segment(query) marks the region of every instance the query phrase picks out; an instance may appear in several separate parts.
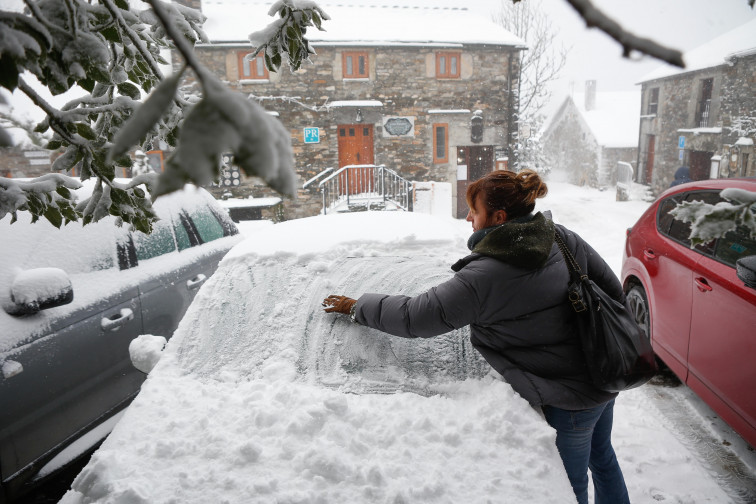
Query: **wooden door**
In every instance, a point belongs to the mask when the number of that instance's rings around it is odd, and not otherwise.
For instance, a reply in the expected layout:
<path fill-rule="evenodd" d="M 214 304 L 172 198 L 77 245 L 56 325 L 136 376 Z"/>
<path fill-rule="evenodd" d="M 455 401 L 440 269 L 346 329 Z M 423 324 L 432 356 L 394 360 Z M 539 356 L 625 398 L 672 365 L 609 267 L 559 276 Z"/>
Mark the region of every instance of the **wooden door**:
<path fill-rule="evenodd" d="M 374 165 L 373 125 L 363 124 L 338 125 L 338 142 L 339 168 L 350 165 Z M 372 191 L 373 171 L 373 166 L 349 170 L 349 174 L 345 171 L 341 175 L 341 188 L 348 188 L 349 194 L 355 194 Z"/>
<path fill-rule="evenodd" d="M 712 152 L 700 151 L 691 151 L 689 155 L 690 169 L 690 178 L 695 181 L 701 180 L 705 180 L 710 178 Z"/>
<path fill-rule="evenodd" d="M 646 170 L 645 181 L 648 185 L 652 183 L 652 179 L 654 163 L 655 149 L 655 135 L 647 135 L 647 149 Z"/>
<path fill-rule="evenodd" d="M 468 212 L 468 207 L 466 199 L 467 186 L 472 182 L 481 178 L 492 171 L 494 167 L 494 150 L 492 146 L 466 146 L 457 148 L 457 161 L 458 169 L 466 165 L 466 170 L 465 179 L 458 177 L 463 174 L 458 172 L 457 189 L 457 218 L 465 218 Z"/>

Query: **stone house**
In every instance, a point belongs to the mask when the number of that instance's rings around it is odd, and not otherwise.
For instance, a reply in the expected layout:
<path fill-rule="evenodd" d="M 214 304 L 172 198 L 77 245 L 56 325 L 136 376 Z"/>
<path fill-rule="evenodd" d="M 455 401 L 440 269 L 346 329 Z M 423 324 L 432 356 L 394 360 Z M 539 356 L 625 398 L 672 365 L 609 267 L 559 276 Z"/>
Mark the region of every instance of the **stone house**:
<path fill-rule="evenodd" d="M 684 54 L 685 69 L 668 66 L 661 67 L 645 76 L 640 83 L 642 88 L 642 111 L 640 128 L 637 181 L 651 185 L 654 192 L 658 193 L 667 188 L 673 179 L 675 171 L 681 166 L 688 166 L 693 180 L 756 175 L 756 162 L 753 145 L 756 138 L 756 20 L 752 20 Z"/>
<path fill-rule="evenodd" d="M 254 98 L 281 121 L 291 133 L 300 190 L 296 200 L 284 200 L 285 218 L 307 217 L 321 212 L 322 201 L 315 182 L 302 189 L 303 185 L 327 169 L 356 164 L 384 165 L 411 181 L 449 182 L 452 186 L 452 214 L 462 218 L 468 213 L 464 197 L 467 184 L 493 169 L 505 167 L 517 128 L 516 119 L 522 41 L 490 20 L 475 15 L 463 7 L 443 7 L 440 2 L 420 0 L 398 4 L 379 1 L 361 5 L 318 3 L 331 18 L 323 24 L 326 31 L 307 30 L 316 54 L 294 74 L 285 66 L 278 73 L 269 72 L 261 57 L 248 58 L 255 51 L 246 37 L 274 20 L 267 15 L 271 3 L 240 0 L 194 0 L 182 2 L 200 8 L 207 19 L 203 27 L 211 42 L 194 48 L 201 61 L 233 89 Z M 262 183 L 234 174 L 242 182 L 230 190 L 235 197 L 272 195 Z"/>
<path fill-rule="evenodd" d="M 51 152 L 37 147 L 22 144 L 22 145 L 12 147 L 0 148 L 0 177 L 13 178 L 29 178 L 41 176 L 51 171 Z"/>
<path fill-rule="evenodd" d="M 566 172 L 570 183 L 595 187 L 606 187 L 617 183 L 617 166 L 620 161 L 634 165 L 637 158 L 637 139 L 641 96 L 639 92 L 597 92 L 596 81 L 586 81 L 585 92 L 568 96 L 549 121 L 542 138 L 546 160 L 553 170 Z"/>

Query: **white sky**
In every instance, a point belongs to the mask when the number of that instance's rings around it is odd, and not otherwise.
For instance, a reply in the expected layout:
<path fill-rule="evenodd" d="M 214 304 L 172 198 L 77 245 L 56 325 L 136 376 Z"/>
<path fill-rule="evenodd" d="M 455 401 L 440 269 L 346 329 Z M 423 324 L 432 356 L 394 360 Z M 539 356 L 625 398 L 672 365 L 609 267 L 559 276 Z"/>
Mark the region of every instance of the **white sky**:
<path fill-rule="evenodd" d="M 756 18 L 756 10 L 752 10 L 744 0 L 593 0 L 594 5 L 610 16 L 635 35 L 647 37 L 685 52 L 698 46 L 727 31 Z M 574 83 L 574 91 L 583 91 L 585 80 L 597 80 L 597 92 L 640 89 L 635 84 L 646 74 L 662 65 L 658 61 L 647 57 L 637 62 L 622 58 L 622 50 L 619 44 L 598 29 L 587 29 L 583 21 L 566 0 L 523 0 L 540 2 L 550 15 L 553 25 L 558 31 L 565 47 L 571 48 L 563 75 L 555 89 L 555 93 L 568 94 Z M 499 11 L 502 0 L 467 0 L 468 7 L 484 14 L 490 14 Z"/>

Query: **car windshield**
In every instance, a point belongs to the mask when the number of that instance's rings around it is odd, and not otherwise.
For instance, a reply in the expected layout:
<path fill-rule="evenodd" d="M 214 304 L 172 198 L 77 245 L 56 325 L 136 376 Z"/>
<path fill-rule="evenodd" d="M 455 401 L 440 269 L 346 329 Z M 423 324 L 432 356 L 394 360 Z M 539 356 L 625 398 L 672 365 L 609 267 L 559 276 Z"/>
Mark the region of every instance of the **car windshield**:
<path fill-rule="evenodd" d="M 288 355 L 302 377 L 321 384 L 361 392 L 412 390 L 421 393 L 432 382 L 485 376 L 489 367 L 470 344 L 468 326 L 433 339 L 412 341 L 399 338 L 388 338 L 378 331 L 355 325 L 349 319 L 323 315 L 321 301 L 331 291 L 357 296 L 364 292 L 399 292 L 410 296 L 419 294 L 451 277 L 450 263 L 467 253 L 461 232 L 467 235 L 467 230 L 425 215 L 375 215 L 383 224 L 365 227 L 365 216 L 318 217 L 283 223 L 258 234 L 232 251 L 210 285 L 199 294 L 182 324 L 183 330 L 180 358 L 184 368 L 205 377 L 231 373 L 251 377 L 259 375 L 266 360 L 275 355 Z M 361 239 L 350 229 L 349 240 L 340 241 L 341 230 L 359 223 L 364 228 Z M 410 224 L 416 230 L 408 233 L 402 227 Z M 300 251 L 317 249 L 308 255 Z M 396 224 L 386 226 L 387 219 Z"/>

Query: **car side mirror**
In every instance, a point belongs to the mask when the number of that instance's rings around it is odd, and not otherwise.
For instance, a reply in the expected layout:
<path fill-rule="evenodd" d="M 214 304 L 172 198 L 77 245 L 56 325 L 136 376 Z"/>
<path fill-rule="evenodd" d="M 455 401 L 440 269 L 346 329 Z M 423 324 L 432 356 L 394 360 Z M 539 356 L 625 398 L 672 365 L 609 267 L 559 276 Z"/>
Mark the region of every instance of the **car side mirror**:
<path fill-rule="evenodd" d="M 738 278 L 743 281 L 746 286 L 751 288 L 756 289 L 756 255 L 752 255 L 741 258 L 736 261 L 736 273 Z"/>
<path fill-rule="evenodd" d="M 58 268 L 38 268 L 23 271 L 16 275 L 11 285 L 10 292 L 11 305 L 5 307 L 6 312 L 12 315 L 18 316 L 34 314 L 43 310 L 67 304 L 73 302 L 73 290 L 71 282 L 66 272 Z"/>

